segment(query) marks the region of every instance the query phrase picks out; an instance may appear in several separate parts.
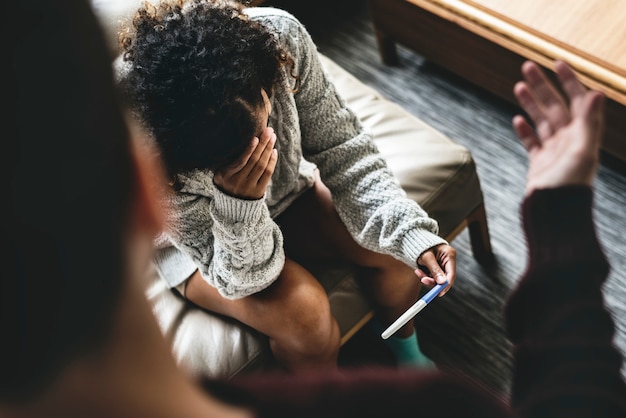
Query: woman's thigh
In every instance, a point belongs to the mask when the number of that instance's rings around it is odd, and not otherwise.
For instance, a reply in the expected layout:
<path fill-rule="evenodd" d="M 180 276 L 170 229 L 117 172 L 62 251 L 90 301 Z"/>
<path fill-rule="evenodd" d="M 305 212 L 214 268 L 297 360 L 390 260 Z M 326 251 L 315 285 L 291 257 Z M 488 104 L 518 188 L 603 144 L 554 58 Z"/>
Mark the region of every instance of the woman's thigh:
<path fill-rule="evenodd" d="M 252 295 L 242 298 L 233 300 L 225 298 L 212 286 L 203 279 L 198 270 L 188 280 L 185 292 L 185 297 L 195 304 L 210 311 L 231 317 L 269 336 L 274 337 L 294 329 L 302 324 L 314 324 L 327 321 L 331 316 L 329 301 L 326 292 L 316 278 L 297 262 L 287 259 L 283 270 L 275 282 L 265 289 Z"/>

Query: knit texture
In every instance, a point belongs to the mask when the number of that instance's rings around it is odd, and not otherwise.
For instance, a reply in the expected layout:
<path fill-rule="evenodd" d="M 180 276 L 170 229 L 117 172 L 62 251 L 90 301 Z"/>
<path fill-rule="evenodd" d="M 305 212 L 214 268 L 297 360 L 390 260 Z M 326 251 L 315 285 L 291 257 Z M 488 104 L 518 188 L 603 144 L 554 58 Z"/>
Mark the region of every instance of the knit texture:
<path fill-rule="evenodd" d="M 301 88 L 292 94 L 293 79 L 285 72 L 279 85 L 274 89 L 269 124 L 277 134 L 276 148 L 279 156 L 276 168 L 264 198 L 255 201 L 243 200 L 226 195 L 213 185 L 211 172 L 198 170 L 180 176 L 184 188 L 169 197 L 166 205 L 172 209 L 165 242 L 157 252 L 156 263 L 160 275 L 172 288 L 184 281 L 197 265 L 205 280 L 227 298 L 236 299 L 261 291 L 272 283 L 282 270 L 285 258 L 281 231 L 273 219 L 313 184 L 315 167 L 319 169 L 321 178 L 331 191 L 339 215 L 356 241 L 367 249 L 391 255 L 414 267 L 420 254 L 432 247 L 447 242 L 437 235 L 438 225 L 417 203 L 407 197 L 374 144 L 371 133 L 365 130 L 355 115 L 337 93 L 331 81 L 321 66 L 317 50 L 305 28 L 289 13 L 271 7 L 246 9 L 250 17 L 263 23 L 275 33 L 282 47 L 291 54 L 295 62 L 295 71 L 301 79 Z"/>

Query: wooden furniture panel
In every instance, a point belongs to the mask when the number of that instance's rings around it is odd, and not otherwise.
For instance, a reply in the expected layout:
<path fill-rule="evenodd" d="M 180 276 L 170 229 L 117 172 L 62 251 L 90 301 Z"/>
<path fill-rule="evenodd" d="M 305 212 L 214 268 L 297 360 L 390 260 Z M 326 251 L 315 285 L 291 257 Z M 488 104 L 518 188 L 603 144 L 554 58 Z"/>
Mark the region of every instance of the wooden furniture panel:
<path fill-rule="evenodd" d="M 565 14 L 569 8 L 585 14 L 589 21 L 591 15 L 585 3 L 574 0 L 568 2 L 568 8 L 559 2 L 560 9 L 550 9 L 555 15 L 548 15 L 545 8 L 540 10 L 539 4 L 553 4 L 544 0 L 531 0 L 515 3 L 504 0 L 369 0 L 370 11 L 382 59 L 386 64 L 397 64 L 395 42 L 401 43 L 427 58 L 497 95 L 516 104 L 511 88 L 520 78 L 520 65 L 527 59 L 532 59 L 551 72 L 554 59 L 564 59 L 572 65 L 587 86 L 603 91 L 607 97 L 606 131 L 602 149 L 615 157 L 626 162 L 626 71 L 622 63 L 626 46 L 619 43 L 622 31 L 615 31 L 614 47 L 596 48 L 600 38 L 589 32 L 597 24 L 602 29 L 611 30 L 604 15 L 596 18 L 596 22 L 567 31 L 569 27 L 563 23 L 552 28 L 547 17 L 559 16 L 558 22 L 569 22 Z M 618 21 L 621 12 L 611 15 Z M 533 20 L 532 12 L 542 17 Z M 513 21 L 518 13 L 521 21 Z M 626 12 L 626 2 L 621 8 Z"/>
<path fill-rule="evenodd" d="M 520 28 L 563 48 L 568 49 L 622 76 L 626 76 L 626 23 L 626 7 L 620 5 L 621 2 L 613 0 L 573 0 L 563 1 L 527 0 L 519 2 L 496 0 L 465 0 L 463 1 Z"/>

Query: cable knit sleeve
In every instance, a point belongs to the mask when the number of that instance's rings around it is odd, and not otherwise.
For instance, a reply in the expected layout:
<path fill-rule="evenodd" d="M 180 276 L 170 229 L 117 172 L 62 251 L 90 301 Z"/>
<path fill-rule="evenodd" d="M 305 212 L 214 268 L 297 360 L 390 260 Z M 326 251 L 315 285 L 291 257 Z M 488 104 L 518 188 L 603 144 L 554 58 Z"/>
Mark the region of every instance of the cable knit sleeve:
<path fill-rule="evenodd" d="M 414 267 L 418 256 L 430 247 L 447 242 L 438 236 L 438 224 L 415 202 L 407 197 L 376 147 L 370 132 L 365 131 L 357 117 L 346 105 L 344 99 L 340 97 L 322 67 L 316 47 L 306 29 L 293 17 L 284 17 L 279 32 L 281 39 L 296 61 L 296 73 L 301 77 L 301 86 L 295 95 L 302 140 L 303 156 L 318 166 L 322 180 L 331 190 L 338 213 L 352 235 L 363 247 L 376 251 L 390 254 Z"/>
<path fill-rule="evenodd" d="M 169 240 L 175 248 L 159 249 L 156 260 L 157 268 L 161 274 L 172 274 L 175 278 L 165 278 L 168 283 L 181 282 L 180 277 L 189 273 L 189 264 L 187 260 L 192 260 L 208 283 L 217 288 L 221 295 L 230 299 L 238 299 L 260 291 L 270 285 L 278 276 L 284 266 L 283 238 L 279 228 L 271 218 L 264 199 L 252 200 L 245 200 L 232 197 L 223 193 L 213 185 L 211 172 L 196 171 L 192 175 L 183 177 L 184 186 L 179 193 L 173 193 L 168 204 L 171 210 L 167 235 Z"/>

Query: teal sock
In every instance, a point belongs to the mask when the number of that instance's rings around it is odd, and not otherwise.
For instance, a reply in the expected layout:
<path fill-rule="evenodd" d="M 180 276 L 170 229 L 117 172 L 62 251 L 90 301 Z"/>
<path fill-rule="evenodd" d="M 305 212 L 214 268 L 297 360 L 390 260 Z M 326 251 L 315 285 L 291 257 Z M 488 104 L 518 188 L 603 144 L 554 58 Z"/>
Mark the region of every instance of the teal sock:
<path fill-rule="evenodd" d="M 410 336 L 403 338 L 393 335 L 384 341 L 394 355 L 398 366 L 403 367 L 428 368 L 435 368 L 435 363 L 431 360 L 420 350 L 416 332 L 414 331 Z M 375 331 L 379 336 L 382 331 L 382 328 L 377 320 L 373 320 L 373 324 Z"/>

